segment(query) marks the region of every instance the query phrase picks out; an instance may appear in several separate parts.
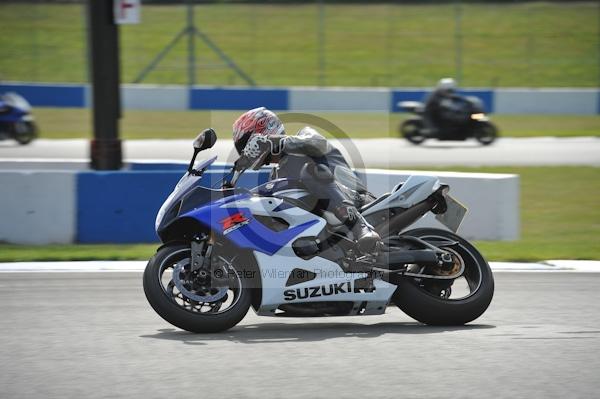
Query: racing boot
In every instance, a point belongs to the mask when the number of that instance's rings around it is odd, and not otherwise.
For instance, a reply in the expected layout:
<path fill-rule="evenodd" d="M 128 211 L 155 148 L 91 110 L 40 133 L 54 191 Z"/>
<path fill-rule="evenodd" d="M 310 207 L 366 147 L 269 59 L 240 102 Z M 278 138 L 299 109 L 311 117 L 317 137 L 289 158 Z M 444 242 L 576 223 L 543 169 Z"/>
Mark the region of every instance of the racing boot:
<path fill-rule="evenodd" d="M 378 233 L 372 229 L 372 228 L 352 203 L 350 200 L 344 200 L 343 205 L 336 208 L 334 212 L 337 218 L 341 221 L 351 230 L 355 240 L 358 251 L 364 254 L 376 255 L 379 249 L 381 239 Z"/>

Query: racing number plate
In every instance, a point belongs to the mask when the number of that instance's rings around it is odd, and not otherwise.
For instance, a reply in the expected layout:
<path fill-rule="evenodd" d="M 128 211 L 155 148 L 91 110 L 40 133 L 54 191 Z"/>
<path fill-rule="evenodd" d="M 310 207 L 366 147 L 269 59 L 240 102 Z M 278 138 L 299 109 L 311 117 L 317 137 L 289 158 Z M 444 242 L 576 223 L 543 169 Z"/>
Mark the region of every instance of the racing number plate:
<path fill-rule="evenodd" d="M 467 208 L 465 206 L 449 195 L 446 195 L 445 198 L 447 206 L 447 210 L 444 214 L 439 214 L 435 216 L 437 220 L 454 232 L 458 232 L 457 231 L 467 212 Z"/>

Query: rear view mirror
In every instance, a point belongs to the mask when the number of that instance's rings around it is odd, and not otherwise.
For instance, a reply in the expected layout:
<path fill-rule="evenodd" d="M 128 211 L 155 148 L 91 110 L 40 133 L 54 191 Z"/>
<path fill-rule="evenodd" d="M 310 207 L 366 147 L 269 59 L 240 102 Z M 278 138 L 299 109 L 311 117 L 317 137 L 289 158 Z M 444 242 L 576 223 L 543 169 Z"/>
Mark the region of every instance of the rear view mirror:
<path fill-rule="evenodd" d="M 211 148 L 215 143 L 217 138 L 216 133 L 213 129 L 209 128 L 210 129 L 206 129 L 199 134 L 193 142 L 194 153 L 188 167 L 188 173 L 198 176 L 202 175 L 202 171 L 198 171 L 193 168 L 196 158 L 199 152 Z"/>
<path fill-rule="evenodd" d="M 201 132 L 196 138 L 193 143 L 194 150 L 200 151 L 208 149 L 212 147 L 215 143 L 217 139 L 216 133 L 213 129 L 209 128 Z"/>

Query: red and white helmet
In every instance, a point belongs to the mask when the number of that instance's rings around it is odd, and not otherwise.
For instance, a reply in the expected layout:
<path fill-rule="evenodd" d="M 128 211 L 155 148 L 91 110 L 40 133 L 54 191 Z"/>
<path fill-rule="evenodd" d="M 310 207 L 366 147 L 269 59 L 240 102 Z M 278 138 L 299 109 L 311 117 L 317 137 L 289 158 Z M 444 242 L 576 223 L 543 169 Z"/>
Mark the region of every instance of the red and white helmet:
<path fill-rule="evenodd" d="M 252 134 L 268 135 L 285 134 L 284 126 L 283 124 L 276 114 L 264 107 L 260 107 L 248 111 L 241 115 L 233 124 L 233 138 L 236 150 L 240 155 L 250 137 Z"/>

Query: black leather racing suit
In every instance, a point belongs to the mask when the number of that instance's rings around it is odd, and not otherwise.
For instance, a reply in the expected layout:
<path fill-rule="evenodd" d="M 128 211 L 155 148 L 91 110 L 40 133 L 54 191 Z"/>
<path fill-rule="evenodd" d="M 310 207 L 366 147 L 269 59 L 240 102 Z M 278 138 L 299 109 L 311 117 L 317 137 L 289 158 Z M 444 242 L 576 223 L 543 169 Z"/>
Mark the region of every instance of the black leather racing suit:
<path fill-rule="evenodd" d="M 451 103 L 460 98 L 453 90 L 441 89 L 437 89 L 427 97 L 424 110 L 424 120 L 426 128 L 432 131 L 436 131 L 441 132 L 446 121 L 444 117 L 444 111 L 448 103 Z"/>
<path fill-rule="evenodd" d="M 337 167 L 344 168 L 358 180 L 358 178 L 351 169 L 341 152 L 330 144 L 327 139 L 310 127 L 305 127 L 294 136 L 287 136 L 282 147 L 278 166 L 273 170 L 271 178 L 285 178 L 301 180 L 314 197 L 327 202 L 323 207 L 332 212 L 352 230 L 361 251 L 366 253 L 375 250 L 379 237 L 356 209 L 373 198 L 366 190 L 357 189 L 357 195 L 353 195 L 352 190 L 343 190 L 336 182 L 334 176 Z"/>
<path fill-rule="evenodd" d="M 340 151 L 331 145 L 326 138 L 310 127 L 305 127 L 298 132 L 296 136 L 288 136 L 286 137 L 278 167 L 273 170 L 273 178 L 285 178 L 299 179 L 301 170 L 307 162 L 326 166 L 333 174 L 336 166 L 339 166 L 351 169 Z"/>

